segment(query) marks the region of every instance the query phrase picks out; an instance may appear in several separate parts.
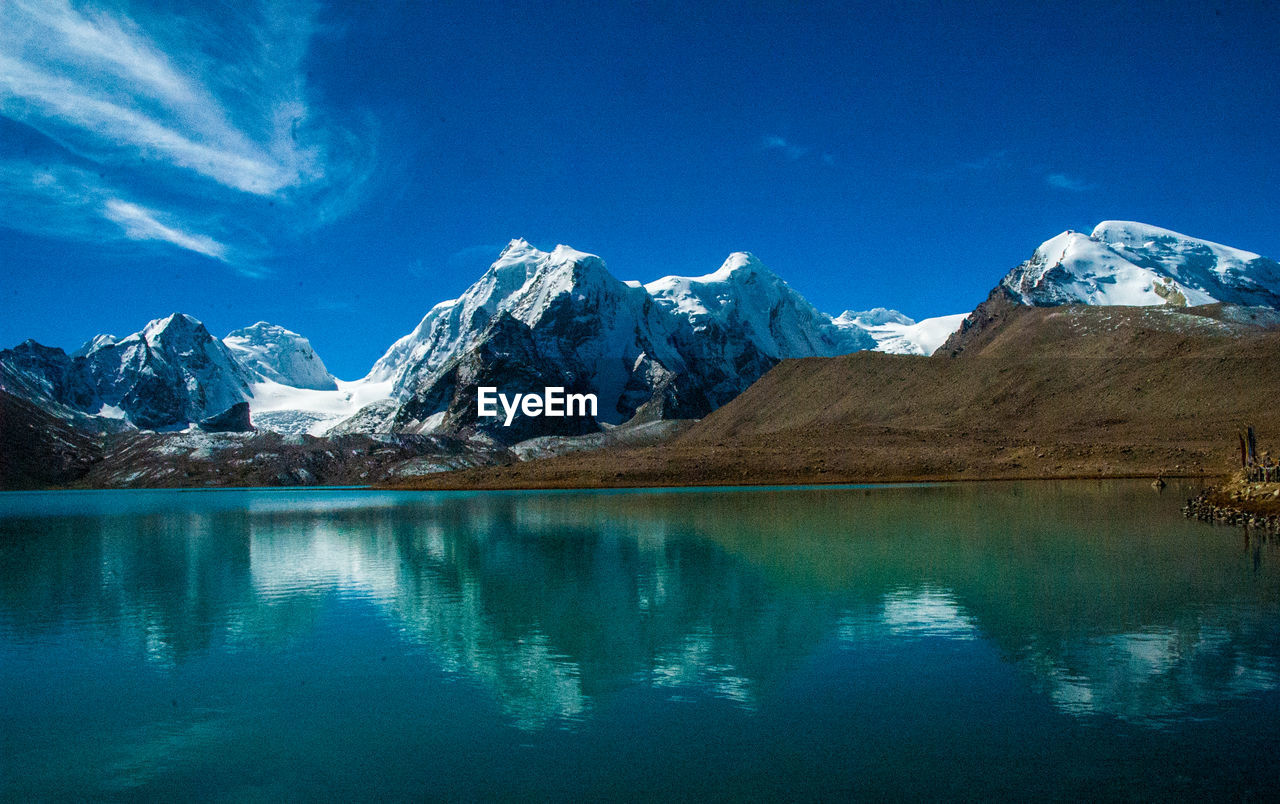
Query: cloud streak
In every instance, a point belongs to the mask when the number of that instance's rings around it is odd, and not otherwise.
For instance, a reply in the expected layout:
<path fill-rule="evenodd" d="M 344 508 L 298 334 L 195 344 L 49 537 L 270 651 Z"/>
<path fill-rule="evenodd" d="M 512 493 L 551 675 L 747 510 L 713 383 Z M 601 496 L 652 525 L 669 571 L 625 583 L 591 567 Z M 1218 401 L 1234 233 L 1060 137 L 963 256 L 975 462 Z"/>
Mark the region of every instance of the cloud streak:
<path fill-rule="evenodd" d="M 61 211 L 67 236 L 78 236 L 96 220 L 102 233 L 113 231 L 131 241 L 163 243 L 228 263 L 236 251 L 224 242 L 229 232 L 197 232 L 199 219 L 208 224 L 215 208 L 238 209 L 246 197 L 314 206 L 319 197 L 328 209 L 349 207 L 328 190 L 337 185 L 360 186 L 360 175 L 335 175 L 328 161 L 333 144 L 350 156 L 354 138 L 346 132 L 314 126 L 301 65 L 314 30 L 314 8 L 307 3 L 283 0 L 238 4 L 236 13 L 206 19 L 174 15 L 130 16 L 118 9 L 74 6 L 67 0 L 3 0 L 0 4 L 0 115 L 45 138 L 62 157 L 55 165 L 34 165 L 0 152 L 0 192 L 14 193 L 6 207 L 26 197 Z M 45 219 L 35 226 L 50 230 L 56 224 Z"/>
<path fill-rule="evenodd" d="M 770 135 L 764 137 L 761 144 L 764 150 L 777 152 L 781 154 L 787 159 L 793 161 L 801 159 L 813 150 L 809 147 L 796 144 L 780 136 Z"/>
<path fill-rule="evenodd" d="M 121 199 L 110 199 L 104 204 L 103 213 L 105 218 L 119 225 L 130 240 L 154 240 L 167 242 L 182 248 L 222 261 L 227 261 L 227 246 L 208 236 L 186 232 L 160 222 L 156 217 L 157 213 Z"/>
<path fill-rule="evenodd" d="M 795 162 L 812 156 L 825 166 L 832 167 L 836 166 L 836 158 L 829 152 L 818 152 L 814 147 L 793 142 L 784 137 L 776 135 L 768 135 L 762 138 L 760 145 L 762 150 L 779 154 L 788 161 Z"/>
<path fill-rule="evenodd" d="M 1045 182 L 1052 188 L 1076 192 L 1082 192 L 1091 189 L 1093 185 L 1076 178 L 1060 173 L 1050 173 L 1045 176 Z"/>

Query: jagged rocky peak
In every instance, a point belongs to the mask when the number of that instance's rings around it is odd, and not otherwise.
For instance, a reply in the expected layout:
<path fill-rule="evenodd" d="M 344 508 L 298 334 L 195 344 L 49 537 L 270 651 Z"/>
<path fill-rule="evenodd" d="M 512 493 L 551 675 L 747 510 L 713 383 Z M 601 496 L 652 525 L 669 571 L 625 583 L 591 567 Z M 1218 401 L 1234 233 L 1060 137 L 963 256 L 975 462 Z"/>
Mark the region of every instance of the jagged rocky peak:
<path fill-rule="evenodd" d="M 124 421 L 144 429 L 175 429 L 220 414 L 249 397 L 248 376 L 223 344 L 211 336 L 201 322 L 190 316 L 177 313 L 148 323 L 146 327 L 120 340 L 107 335 L 94 338 L 73 355 L 31 343 L 0 353 L 0 383 L 68 419 L 89 415 Z"/>
<path fill-rule="evenodd" d="M 558 298 L 566 294 L 574 296 L 580 304 L 607 303 L 606 297 L 626 296 L 638 298 L 635 289 L 615 278 L 600 257 L 558 244 L 550 253 L 537 252 L 527 282 L 510 299 L 510 304 L 502 305 L 502 309 L 509 310 L 517 319 L 531 326 L 536 326 Z"/>
<path fill-rule="evenodd" d="M 671 341 L 676 321 L 655 307 L 645 289 L 615 279 L 599 257 L 562 245 L 548 252 L 537 249 L 522 240 L 513 240 L 478 281 L 457 298 L 434 306 L 411 333 L 395 343 L 374 367 L 365 381 L 390 384 L 392 396 L 405 402 L 390 427 L 432 428 L 445 422 L 444 413 L 457 409 L 455 394 L 465 394 L 471 385 L 520 385 L 533 376 L 545 377 L 549 384 L 593 391 L 599 395 L 601 421 L 616 422 L 632 413 L 626 400 L 634 362 L 643 351 L 661 354 L 668 365 L 685 368 Z"/>
<path fill-rule="evenodd" d="M 177 313 L 149 322 L 143 329 L 120 340 L 99 343 L 82 358 L 85 377 L 95 393 L 102 412 L 115 412 L 140 427 L 153 429 L 179 427 L 220 414 L 249 396 L 248 375 L 225 346 L 210 334 L 202 322 L 186 314 Z"/>
<path fill-rule="evenodd" d="M 647 285 L 617 280 L 599 257 L 561 244 L 551 251 L 541 251 L 522 239 L 512 240 L 480 279 L 456 299 L 435 305 L 413 331 L 389 348 L 363 382 L 369 386 L 386 384 L 393 403 L 374 403 L 348 421 L 376 429 L 420 431 L 459 426 L 462 399 L 478 385 L 524 387 L 533 377 L 599 396 L 599 422 L 612 424 L 627 420 L 642 408 L 669 417 L 701 417 L 738 394 L 780 360 L 793 357 L 830 356 L 876 347 L 877 341 L 862 328 L 838 326 L 750 253 L 735 252 L 713 273 L 696 277 L 669 276 Z"/>
<path fill-rule="evenodd" d="M 226 336 L 222 341 L 254 380 L 313 390 L 333 390 L 337 388 L 336 380 L 317 355 L 308 339 L 283 327 L 261 321 L 251 326 L 236 330 Z"/>
<path fill-rule="evenodd" d="M 54 403 L 76 409 L 92 404 L 94 394 L 84 381 L 76 361 L 59 348 L 45 346 L 32 339 L 28 339 L 13 348 L 0 351 L 0 388 L 28 399 L 46 404 Z"/>
<path fill-rule="evenodd" d="M 539 250 L 521 238 L 511 241 L 481 278 L 456 299 L 435 304 L 412 332 L 399 340 L 376 362 L 366 380 L 374 382 L 391 382 L 397 396 L 410 393 L 417 377 L 439 370 L 462 351 L 475 345 L 489 323 L 504 312 L 526 325 L 535 328 L 548 312 L 560 309 L 552 304 L 567 294 L 577 297 L 576 305 L 616 309 L 618 295 L 642 300 L 645 292 L 614 279 L 600 258 L 562 245 L 549 252 Z"/>
<path fill-rule="evenodd" d="M 1280 307 L 1280 263 L 1257 254 L 1142 223 L 1127 221 L 1106 221 L 1097 225 L 1089 236 L 1069 229 L 1042 244 L 1027 261 L 1014 268 L 997 286 L 1022 304 L 1043 306 L 1074 303 L 1143 306 L 1157 305 L 1190 306 L 1219 302 Z"/>

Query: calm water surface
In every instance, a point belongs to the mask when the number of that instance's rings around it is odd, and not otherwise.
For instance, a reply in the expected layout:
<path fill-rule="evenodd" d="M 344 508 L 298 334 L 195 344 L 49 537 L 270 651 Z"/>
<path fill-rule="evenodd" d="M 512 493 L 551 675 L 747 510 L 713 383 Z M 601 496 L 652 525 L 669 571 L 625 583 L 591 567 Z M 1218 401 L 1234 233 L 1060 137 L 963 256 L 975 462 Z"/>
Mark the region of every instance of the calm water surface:
<path fill-rule="evenodd" d="M 273 800 L 300 798 L 564 798 L 1136 797 L 1276 795 L 1280 774 L 1280 553 L 1240 531 L 1184 521 L 1177 509 L 1188 488 L 1082 482 L 795 490 L 431 494 L 354 491 L 85 492 L 0 495 L 0 797 Z"/>

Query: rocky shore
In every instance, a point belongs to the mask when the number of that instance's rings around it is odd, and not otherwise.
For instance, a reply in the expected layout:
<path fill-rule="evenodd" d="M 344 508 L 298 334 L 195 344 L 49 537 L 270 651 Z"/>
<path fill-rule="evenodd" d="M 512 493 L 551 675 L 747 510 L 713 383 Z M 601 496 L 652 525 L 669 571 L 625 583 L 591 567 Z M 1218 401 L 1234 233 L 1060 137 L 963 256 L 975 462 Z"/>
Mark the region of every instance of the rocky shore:
<path fill-rule="evenodd" d="M 1221 486 L 1208 489 L 1195 497 L 1188 499 L 1182 510 L 1187 517 L 1206 522 L 1236 526 L 1244 526 L 1258 531 L 1280 535 L 1280 483 L 1250 482 L 1239 472 Z"/>

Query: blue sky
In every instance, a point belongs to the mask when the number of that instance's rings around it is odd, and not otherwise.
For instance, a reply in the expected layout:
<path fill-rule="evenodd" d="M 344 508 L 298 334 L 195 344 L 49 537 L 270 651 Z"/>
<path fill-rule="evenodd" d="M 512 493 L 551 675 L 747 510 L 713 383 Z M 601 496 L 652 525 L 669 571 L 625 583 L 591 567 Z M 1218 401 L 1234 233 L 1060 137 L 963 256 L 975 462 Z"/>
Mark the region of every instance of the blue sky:
<path fill-rule="evenodd" d="M 261 319 L 306 334 L 336 375 L 357 378 L 434 303 L 462 292 L 514 236 L 548 249 L 561 242 L 600 255 L 623 280 L 711 272 L 734 250 L 752 251 L 824 311 L 892 306 L 916 318 L 967 311 L 1041 242 L 1065 229 L 1088 229 L 1102 219 L 1133 219 L 1280 257 L 1280 5 L 1269 3 L 1032 4 L 612 3 L 335 3 L 265 0 L 225 3 L 4 0 L 0 19 L 0 346 L 31 338 L 70 349 L 99 331 L 123 335 L 175 310 L 196 315 L 217 335 Z"/>

